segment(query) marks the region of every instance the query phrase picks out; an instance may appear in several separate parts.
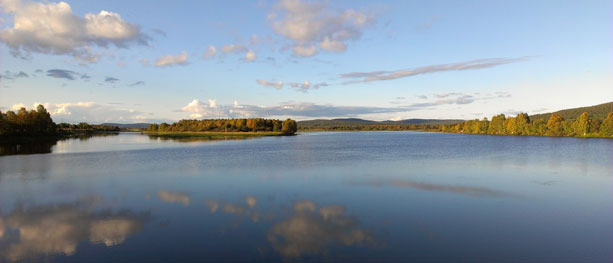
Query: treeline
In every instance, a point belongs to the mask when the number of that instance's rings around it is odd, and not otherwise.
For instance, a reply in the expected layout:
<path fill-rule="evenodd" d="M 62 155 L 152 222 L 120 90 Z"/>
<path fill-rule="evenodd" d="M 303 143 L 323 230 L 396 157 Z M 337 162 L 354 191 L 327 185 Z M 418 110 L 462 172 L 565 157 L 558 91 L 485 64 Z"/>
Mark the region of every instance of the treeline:
<path fill-rule="evenodd" d="M 491 122 L 485 118 L 482 120 L 472 120 L 463 122 L 453 125 L 440 125 L 440 131 L 447 132 L 474 134 L 506 135 L 521 136 L 558 136 L 581 137 L 613 137 L 613 112 L 608 113 L 605 119 L 592 118 L 587 112 L 583 112 L 574 120 L 566 121 L 561 114 L 557 113 L 552 114 L 548 120 L 544 119 L 537 119 L 532 121 L 526 113 L 521 113 L 514 117 L 507 117 L 503 114 L 492 117 Z"/>
<path fill-rule="evenodd" d="M 72 134 L 81 133 L 104 132 L 117 132 L 121 130 L 118 126 L 100 125 L 91 125 L 84 122 L 77 124 L 62 123 L 58 124 L 54 123 L 49 113 L 43 105 L 38 105 L 35 110 L 28 110 L 22 107 L 16 112 L 12 111 L 8 111 L 4 113 L 0 111 L 0 138 L 38 138 L 59 137 L 68 136 Z"/>
<path fill-rule="evenodd" d="M 40 104 L 36 109 L 28 111 L 26 108 L 21 108 L 16 112 L 12 111 L 8 111 L 5 113 L 0 112 L 0 136 L 12 137 L 19 136 L 52 136 L 57 134 L 57 128 L 46 109 Z"/>
<path fill-rule="evenodd" d="M 319 126 L 301 126 L 299 129 L 302 131 L 402 131 L 411 130 L 434 131 L 439 131 L 439 125 L 431 124 L 409 124 L 405 125 L 401 124 L 366 124 L 364 125 L 341 125 Z"/>
<path fill-rule="evenodd" d="M 255 118 L 249 119 L 216 119 L 194 120 L 181 120 L 178 122 L 170 124 L 165 123 L 157 124 L 150 124 L 147 129 L 148 132 L 280 132 L 286 135 L 293 135 L 297 130 L 297 125 L 295 121 L 290 119 L 283 121 L 271 119 Z"/>
<path fill-rule="evenodd" d="M 78 124 L 61 123 L 57 125 L 57 126 L 60 131 L 75 132 L 118 132 L 121 130 L 118 126 L 104 125 L 91 125 L 85 122 L 82 122 Z"/>

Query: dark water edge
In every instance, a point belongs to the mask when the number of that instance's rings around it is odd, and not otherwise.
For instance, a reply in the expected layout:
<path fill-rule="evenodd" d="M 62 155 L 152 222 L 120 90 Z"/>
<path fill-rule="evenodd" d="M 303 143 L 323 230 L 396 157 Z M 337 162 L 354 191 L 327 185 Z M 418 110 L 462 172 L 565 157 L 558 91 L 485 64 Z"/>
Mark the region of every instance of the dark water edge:
<path fill-rule="evenodd" d="M 118 136 L 118 132 L 75 132 L 71 133 L 61 133 L 56 135 L 52 135 L 27 137 L 0 137 L 0 156 L 13 155 L 19 155 L 42 154 L 51 153 L 53 146 L 57 145 L 57 141 L 75 140 L 86 141 L 93 137 Z"/>

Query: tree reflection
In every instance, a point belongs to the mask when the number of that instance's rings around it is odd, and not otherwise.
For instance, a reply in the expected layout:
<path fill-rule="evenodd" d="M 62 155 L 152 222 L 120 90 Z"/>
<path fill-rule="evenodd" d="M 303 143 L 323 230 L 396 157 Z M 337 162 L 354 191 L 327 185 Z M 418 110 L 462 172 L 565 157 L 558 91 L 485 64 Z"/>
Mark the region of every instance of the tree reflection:
<path fill-rule="evenodd" d="M 84 133 L 82 134 L 74 134 L 69 136 L 69 137 L 57 140 L 58 139 L 43 140 L 39 141 L 37 140 L 25 142 L 18 142 L 0 143 L 0 156 L 11 155 L 21 155 L 38 154 L 42 154 L 51 153 L 53 148 L 57 143 L 59 141 L 66 141 L 73 140 L 86 141 L 93 137 L 117 136 L 120 133 Z"/>

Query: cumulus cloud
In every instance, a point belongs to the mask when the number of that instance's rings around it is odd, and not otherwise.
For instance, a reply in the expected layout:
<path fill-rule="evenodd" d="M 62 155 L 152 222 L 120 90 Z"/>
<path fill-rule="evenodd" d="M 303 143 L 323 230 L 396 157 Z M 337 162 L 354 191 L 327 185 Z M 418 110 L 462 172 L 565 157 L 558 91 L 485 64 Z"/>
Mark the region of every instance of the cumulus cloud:
<path fill-rule="evenodd" d="M 237 103 L 229 105 L 224 105 L 208 103 L 204 103 L 196 99 L 180 109 L 182 111 L 188 113 L 190 118 L 240 118 L 263 117 L 304 117 L 308 118 L 327 117 L 353 117 L 361 115 L 382 113 L 403 112 L 415 110 L 407 107 L 378 107 L 346 106 L 322 105 L 311 103 L 287 103 L 276 106 L 267 106 L 241 105 Z"/>
<path fill-rule="evenodd" d="M 346 43 L 351 40 L 356 40 L 360 38 L 364 29 L 368 26 L 374 23 L 374 16 L 369 14 L 352 9 L 348 9 L 339 11 L 334 10 L 325 2 L 293 0 L 281 0 L 276 6 L 276 12 L 269 14 L 269 19 L 275 32 L 281 35 L 293 43 L 293 50 L 295 55 L 306 57 L 312 56 L 317 53 L 316 44 L 323 50 L 337 52 L 346 50 Z"/>
<path fill-rule="evenodd" d="M 189 196 L 188 195 L 184 193 L 180 193 L 162 190 L 161 190 L 157 192 L 158 197 L 163 201 L 167 203 L 180 203 L 184 205 L 185 206 L 189 206 L 190 200 Z"/>
<path fill-rule="evenodd" d="M 88 13 L 81 17 L 74 14 L 69 4 L 65 2 L 53 3 L 40 3 L 16 0 L 1 0 L 0 5 L 5 12 L 13 15 L 13 26 L 0 30 L 0 40 L 9 46 L 13 55 L 20 56 L 31 53 L 38 53 L 62 55 L 70 55 L 85 61 L 94 62 L 98 60 L 99 55 L 92 53 L 92 47 L 107 47 L 111 44 L 123 48 L 135 43 L 147 45 L 148 37 L 142 33 L 139 26 L 128 22 L 122 19 L 119 14 L 103 10 L 97 13 Z"/>
<path fill-rule="evenodd" d="M 159 67 L 163 67 L 177 65 L 183 65 L 187 64 L 188 57 L 187 52 L 183 51 L 178 55 L 171 55 L 163 56 L 157 59 L 155 63 L 155 66 Z"/>
<path fill-rule="evenodd" d="M 275 224 L 268 232 L 268 239 L 275 250 L 285 257 L 294 258 L 309 255 L 315 255 L 325 253 L 328 246 L 362 246 L 368 244 L 374 240 L 369 232 L 359 226 L 358 221 L 354 218 L 344 215 L 344 207 L 338 205 L 330 206 L 323 206 L 317 211 L 315 202 L 310 201 L 299 201 L 294 204 L 293 214 L 288 218 Z"/>
<path fill-rule="evenodd" d="M 304 45 L 302 44 L 298 44 L 293 47 L 294 54 L 296 54 L 303 57 L 309 57 L 314 56 L 317 52 L 317 50 L 315 46 L 311 44 Z"/>
<path fill-rule="evenodd" d="M 117 213 L 110 211 L 93 212 L 93 210 L 76 204 L 67 204 L 56 206 L 43 206 L 28 208 L 18 208 L 3 219 L 0 217 L 0 222 L 4 221 L 5 228 L 9 230 L 5 232 L 6 242 L 0 248 L 0 260 L 17 261 L 34 261 L 45 256 L 54 255 L 71 255 L 75 253 L 80 243 L 88 241 L 94 244 L 102 244 L 109 246 L 121 244 L 129 236 L 141 230 L 146 216 L 133 214 L 125 211 Z"/>
<path fill-rule="evenodd" d="M 273 82 L 275 81 L 268 81 L 259 79 L 255 81 L 260 85 L 261 85 L 265 87 L 272 87 L 276 89 L 281 89 L 283 86 L 285 84 L 281 81 Z"/>
<path fill-rule="evenodd" d="M 217 53 L 217 49 L 214 46 L 210 45 L 204 53 L 203 56 L 204 59 L 210 59 L 215 57 Z"/>
<path fill-rule="evenodd" d="M 245 55 L 245 61 L 250 62 L 248 61 L 253 61 L 257 59 L 257 56 L 255 52 L 251 50 L 249 50 Z"/>
<path fill-rule="evenodd" d="M 342 42 L 337 40 L 333 40 L 326 36 L 322 42 L 320 42 L 320 48 L 327 51 L 339 52 L 347 50 L 346 49 L 346 45 Z"/>
<path fill-rule="evenodd" d="M 115 122 L 126 123 L 156 121 L 151 119 L 151 116 L 145 113 L 121 105 L 103 104 L 92 102 L 61 103 L 57 104 L 35 102 L 31 108 L 35 108 L 39 105 L 43 105 L 48 110 L 55 122 L 65 122 L 74 123 L 85 122 L 92 123 Z M 25 107 L 25 105 L 19 103 L 13 105 L 17 110 L 21 107 Z"/>
<path fill-rule="evenodd" d="M 507 64 L 525 61 L 530 59 L 530 57 L 521 57 L 517 58 L 487 58 L 468 61 L 455 63 L 443 64 L 424 66 L 416 68 L 393 71 L 354 72 L 341 74 L 340 77 L 348 79 L 358 79 L 345 82 L 345 84 L 386 80 L 390 80 L 437 72 L 454 71 L 482 69 L 494 67 Z"/>

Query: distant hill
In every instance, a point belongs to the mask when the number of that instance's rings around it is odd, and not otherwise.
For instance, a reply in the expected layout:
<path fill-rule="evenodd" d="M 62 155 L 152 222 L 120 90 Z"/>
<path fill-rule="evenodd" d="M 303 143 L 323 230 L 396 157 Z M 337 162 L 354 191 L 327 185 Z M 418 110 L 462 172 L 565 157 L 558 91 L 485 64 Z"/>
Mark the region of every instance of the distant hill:
<path fill-rule="evenodd" d="M 150 123 L 137 123 L 129 124 L 111 123 L 103 123 L 100 125 L 116 126 L 122 129 L 139 128 L 147 128 L 149 124 Z"/>
<path fill-rule="evenodd" d="M 421 125 L 452 124 L 457 123 L 464 121 L 465 120 L 447 119 L 408 119 L 396 121 L 377 121 L 367 120 L 356 118 L 342 118 L 340 119 L 321 119 L 301 121 L 297 122 L 299 128 L 302 127 L 319 127 L 342 126 L 354 126 L 377 125 L 389 124 L 394 125 L 406 125 L 410 124 Z"/>
<path fill-rule="evenodd" d="M 560 113 L 565 120 L 575 120 L 578 116 L 584 112 L 586 112 L 590 114 L 592 118 L 597 118 L 601 120 L 605 119 L 608 113 L 613 111 L 613 102 L 606 103 L 592 106 L 585 107 L 575 108 L 560 110 L 555 112 L 532 115 L 530 117 L 531 120 L 542 119 L 549 119 L 553 113 Z"/>

